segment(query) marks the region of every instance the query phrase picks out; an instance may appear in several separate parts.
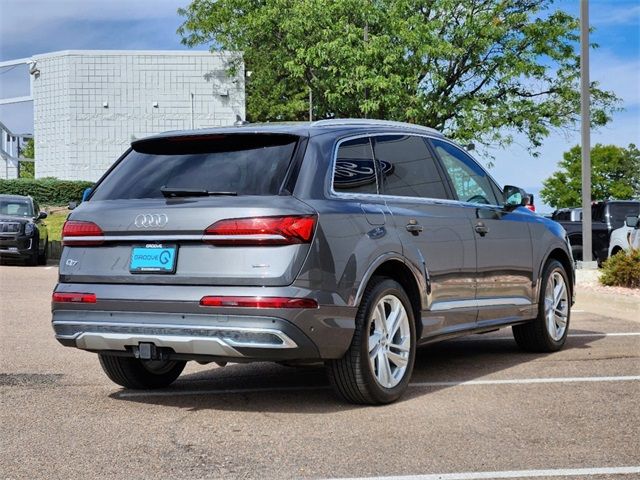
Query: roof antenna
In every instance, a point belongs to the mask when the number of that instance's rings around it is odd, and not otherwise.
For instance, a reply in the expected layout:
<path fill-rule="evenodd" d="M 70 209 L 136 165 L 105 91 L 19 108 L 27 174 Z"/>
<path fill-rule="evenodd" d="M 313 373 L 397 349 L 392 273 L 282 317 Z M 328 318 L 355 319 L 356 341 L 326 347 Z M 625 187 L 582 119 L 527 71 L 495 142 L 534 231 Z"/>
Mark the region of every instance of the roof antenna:
<path fill-rule="evenodd" d="M 236 126 L 241 126 L 251 123 L 243 119 L 239 116 L 241 115 L 236 114 L 236 119 L 233 125 Z"/>

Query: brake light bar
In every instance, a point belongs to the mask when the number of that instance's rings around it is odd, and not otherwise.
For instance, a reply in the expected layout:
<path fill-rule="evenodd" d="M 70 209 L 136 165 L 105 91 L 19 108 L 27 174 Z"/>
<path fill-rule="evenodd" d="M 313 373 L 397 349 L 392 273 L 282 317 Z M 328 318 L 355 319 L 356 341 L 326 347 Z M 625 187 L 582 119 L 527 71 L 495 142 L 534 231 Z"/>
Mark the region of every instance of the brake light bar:
<path fill-rule="evenodd" d="M 104 241 L 104 234 L 101 228 L 94 222 L 69 220 L 64 223 L 62 234 L 62 242 L 64 246 L 92 246 L 101 245 Z"/>
<path fill-rule="evenodd" d="M 312 239 L 317 218 L 311 214 L 306 216 L 279 216 L 244 218 L 226 219 L 216 222 L 207 228 L 204 233 L 204 241 L 214 245 L 227 246 L 250 245 L 285 245 L 309 243 Z"/>
<path fill-rule="evenodd" d="M 52 302 L 57 303 L 96 303 L 97 301 L 96 295 L 92 293 L 63 292 L 54 292 L 52 296 Z"/>
<path fill-rule="evenodd" d="M 306 298 L 276 297 L 271 297 L 249 296 L 245 297 L 241 296 L 205 296 L 200 301 L 200 306 L 211 307 L 230 307 L 253 308 L 306 308 L 310 309 L 314 308 L 318 308 L 317 300 Z"/>

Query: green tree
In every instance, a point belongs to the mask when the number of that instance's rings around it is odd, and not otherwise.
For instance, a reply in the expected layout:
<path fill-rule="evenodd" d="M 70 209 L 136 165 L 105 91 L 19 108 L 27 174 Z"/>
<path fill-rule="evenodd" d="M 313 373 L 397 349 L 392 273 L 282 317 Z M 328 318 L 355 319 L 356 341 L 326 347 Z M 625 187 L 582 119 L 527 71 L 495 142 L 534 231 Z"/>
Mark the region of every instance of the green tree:
<path fill-rule="evenodd" d="M 20 162 L 19 167 L 19 178 L 35 178 L 35 162 Z M 20 156 L 24 158 L 31 159 L 35 159 L 35 152 L 34 139 L 30 137 L 27 141 L 22 149 L 21 148 Z"/>
<path fill-rule="evenodd" d="M 191 46 L 206 44 L 213 50 L 242 51 L 246 69 L 254 72 L 246 87 L 248 119 L 252 121 L 303 120 L 308 119 L 308 92 L 313 92 L 314 118 L 365 117 L 409 121 L 434 127 L 462 142 L 471 141 L 498 146 L 511 144 L 513 133 L 526 135 L 533 152 L 552 129 L 574 126 L 579 116 L 579 58 L 576 52 L 579 21 L 563 11 L 550 9 L 553 0 L 315 0 L 193 0 L 186 8 L 178 10 L 185 20 L 178 30 L 184 44 Z M 600 90 L 594 82 L 591 89 L 593 126 L 604 125 L 619 104 L 613 93 Z"/>
<path fill-rule="evenodd" d="M 610 145 L 596 144 L 591 150 L 592 178 L 592 200 L 602 200 L 611 198 L 620 199 L 630 199 L 640 196 L 640 151 L 633 143 L 626 148 Z M 541 196 L 546 203 L 556 208 L 575 207 L 581 205 L 581 146 L 576 146 L 563 154 L 563 159 L 558 165 L 560 169 L 543 182 L 544 187 L 540 192 Z"/>

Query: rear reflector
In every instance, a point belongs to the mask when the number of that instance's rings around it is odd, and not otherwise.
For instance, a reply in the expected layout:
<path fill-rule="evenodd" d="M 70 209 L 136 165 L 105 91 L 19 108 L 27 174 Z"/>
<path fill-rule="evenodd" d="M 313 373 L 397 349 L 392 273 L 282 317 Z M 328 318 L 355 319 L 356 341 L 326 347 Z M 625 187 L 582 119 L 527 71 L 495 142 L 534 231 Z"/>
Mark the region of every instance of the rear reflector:
<path fill-rule="evenodd" d="M 271 217 L 242 218 L 221 220 L 208 227 L 205 231 L 204 242 L 216 245 L 284 245 L 308 243 L 312 240 L 316 220 L 316 216 L 275 216 Z"/>
<path fill-rule="evenodd" d="M 215 307 L 237 307 L 260 308 L 272 308 L 276 309 L 285 308 L 318 308 L 317 300 L 305 298 L 273 297 L 243 297 L 221 296 L 204 296 L 200 302 L 200 306 Z"/>
<path fill-rule="evenodd" d="M 59 303 L 96 303 L 97 299 L 95 294 L 91 293 L 60 292 L 54 292 L 52 296 L 52 302 Z"/>
<path fill-rule="evenodd" d="M 66 246 L 88 246 L 99 245 L 104 242 L 104 234 L 101 228 L 93 222 L 69 220 L 64 223 L 62 234 L 62 243 Z"/>

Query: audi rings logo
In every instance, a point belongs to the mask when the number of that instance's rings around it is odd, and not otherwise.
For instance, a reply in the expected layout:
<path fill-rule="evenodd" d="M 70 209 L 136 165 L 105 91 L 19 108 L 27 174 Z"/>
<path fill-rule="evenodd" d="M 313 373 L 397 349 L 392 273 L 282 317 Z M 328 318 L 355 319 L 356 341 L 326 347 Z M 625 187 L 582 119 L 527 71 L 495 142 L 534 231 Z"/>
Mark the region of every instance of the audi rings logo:
<path fill-rule="evenodd" d="M 134 223 L 136 227 L 140 228 L 163 227 L 168 223 L 168 216 L 165 214 L 140 214 L 135 217 Z"/>

